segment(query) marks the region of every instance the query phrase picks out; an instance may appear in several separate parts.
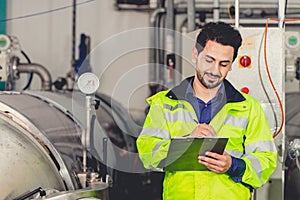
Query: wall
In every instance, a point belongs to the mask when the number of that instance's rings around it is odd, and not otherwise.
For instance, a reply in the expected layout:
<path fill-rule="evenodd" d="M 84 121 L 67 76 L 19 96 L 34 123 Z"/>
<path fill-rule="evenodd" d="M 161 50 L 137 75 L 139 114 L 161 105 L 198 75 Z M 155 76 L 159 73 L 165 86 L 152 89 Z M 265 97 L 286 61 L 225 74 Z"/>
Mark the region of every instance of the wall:
<path fill-rule="evenodd" d="M 53 81 L 60 76 L 64 77 L 71 67 L 72 26 L 72 0 L 28 0 L 24 1 L 18 0 L 9 0 L 7 3 L 7 34 L 17 36 L 22 46 L 22 48 L 28 55 L 32 61 L 44 65 L 51 73 Z M 101 84 L 99 91 L 111 95 L 117 86 L 119 79 L 131 69 L 139 65 L 146 63 L 148 59 L 146 50 L 139 50 L 130 52 L 126 52 L 126 46 L 122 42 L 118 44 L 114 43 L 114 37 L 118 37 L 122 32 L 148 26 L 149 22 L 149 14 L 140 12 L 128 11 L 119 12 L 114 9 L 114 1 L 110 0 L 97 0 L 82 4 L 77 6 L 77 28 L 76 49 L 77 53 L 76 58 L 78 58 L 78 47 L 80 39 L 80 33 L 85 33 L 91 37 L 91 47 L 92 51 L 91 60 L 91 64 L 95 73 L 99 75 Z M 113 96 L 127 107 L 131 107 L 132 110 L 137 110 L 142 112 L 146 105 L 145 99 L 148 94 L 147 88 L 139 86 L 138 88 L 126 88 Z M 117 52 L 121 45 L 125 50 L 122 55 L 116 55 L 106 66 L 101 60 L 101 55 L 97 54 L 105 48 L 105 52 Z M 9 19 L 55 9 L 66 6 L 71 6 L 65 9 L 41 15 L 18 19 L 9 20 Z M 148 71 L 144 68 L 134 75 L 135 79 L 143 81 L 148 79 Z M 35 76 L 32 89 L 38 89 L 40 86 L 40 80 Z M 22 81 L 17 82 L 21 88 L 25 86 L 27 77 L 25 76 Z M 126 41 L 134 43 L 136 38 L 127 36 Z M 78 4 L 88 0 L 77 0 Z M 148 39 L 146 36 L 143 41 L 147 43 Z"/>

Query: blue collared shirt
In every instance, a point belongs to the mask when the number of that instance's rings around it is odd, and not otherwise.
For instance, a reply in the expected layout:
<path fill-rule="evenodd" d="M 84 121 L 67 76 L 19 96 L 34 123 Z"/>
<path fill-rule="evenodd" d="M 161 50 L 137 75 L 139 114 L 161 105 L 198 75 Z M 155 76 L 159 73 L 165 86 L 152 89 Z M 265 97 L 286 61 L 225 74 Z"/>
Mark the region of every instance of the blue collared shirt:
<path fill-rule="evenodd" d="M 193 78 L 187 88 L 185 97 L 192 105 L 197 115 L 199 124 L 200 123 L 204 123 L 208 124 L 211 120 L 225 104 L 226 102 L 225 88 L 223 83 L 222 83 L 216 96 L 206 103 L 194 95 L 194 91 L 192 86 L 193 84 L 194 78 Z"/>
<path fill-rule="evenodd" d="M 226 103 L 226 96 L 224 83 L 222 83 L 216 96 L 206 103 L 194 95 L 193 84 L 194 79 L 193 77 L 188 85 L 185 95 L 186 100 L 190 102 L 194 109 L 198 118 L 198 123 L 204 123 L 209 124 L 211 120 L 219 111 Z M 242 181 L 242 177 L 245 171 L 246 166 L 244 161 L 243 160 L 238 158 L 232 157 L 232 163 L 230 168 L 228 169 L 227 174 L 230 175 L 231 179 L 235 181 L 236 182 L 240 182 Z"/>

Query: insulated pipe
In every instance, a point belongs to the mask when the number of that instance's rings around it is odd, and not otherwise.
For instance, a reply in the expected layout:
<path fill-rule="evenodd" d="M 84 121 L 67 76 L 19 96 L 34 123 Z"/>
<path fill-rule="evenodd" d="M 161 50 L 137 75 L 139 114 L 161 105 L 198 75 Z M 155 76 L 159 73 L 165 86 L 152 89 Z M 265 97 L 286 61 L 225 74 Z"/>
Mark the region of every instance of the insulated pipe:
<path fill-rule="evenodd" d="M 279 28 L 283 28 L 284 27 L 285 13 L 286 0 L 278 0 L 278 19 L 279 21 L 278 26 Z"/>
<path fill-rule="evenodd" d="M 187 10 L 188 20 L 188 32 L 191 32 L 195 30 L 195 0 L 187 0 L 187 4 L 188 8 Z"/>
<path fill-rule="evenodd" d="M 52 79 L 50 74 L 48 70 L 43 66 L 39 64 L 35 63 L 28 64 L 26 63 L 18 63 L 18 61 L 16 65 L 13 65 L 13 70 L 14 70 L 19 73 L 33 73 L 37 74 L 40 78 L 42 83 L 42 86 L 41 87 L 43 91 L 51 91 L 52 83 Z"/>
<path fill-rule="evenodd" d="M 175 47 L 174 42 L 174 34 L 173 30 L 175 30 L 175 17 L 174 10 L 175 12 L 174 5 L 174 0 L 167 0 L 167 5 L 166 22 L 166 28 L 170 30 L 171 31 L 168 31 L 166 39 L 166 50 L 169 52 L 174 52 Z"/>
<path fill-rule="evenodd" d="M 76 0 L 73 0 L 73 4 L 72 17 L 72 58 L 71 63 L 73 70 L 75 70 L 76 64 L 76 59 L 75 57 L 76 51 L 75 47 L 76 49 Z"/>
<path fill-rule="evenodd" d="M 213 21 L 215 22 L 219 21 L 220 15 L 219 17 L 220 9 L 220 1 L 218 0 L 214 0 L 213 5 Z"/>
<path fill-rule="evenodd" d="M 157 59 L 156 54 L 157 56 L 158 41 L 159 27 L 157 26 L 158 22 L 160 16 L 166 13 L 165 9 L 163 8 L 159 8 L 154 11 L 153 12 L 150 17 L 150 26 L 154 28 L 151 29 L 150 36 L 150 40 L 149 38 L 150 45 L 148 46 L 152 47 L 154 47 L 149 50 L 149 63 L 154 66 L 151 66 L 149 68 L 149 82 L 157 82 L 158 72 Z"/>
<path fill-rule="evenodd" d="M 235 0 L 235 27 L 238 28 L 239 28 L 239 0 Z"/>
<path fill-rule="evenodd" d="M 164 32 L 165 40 L 164 38 L 165 44 L 165 55 L 175 53 L 175 13 L 174 0 L 167 0 L 167 4 L 166 23 L 166 29 Z M 164 85 L 169 88 L 170 87 L 172 87 L 174 83 L 174 79 L 175 78 L 171 79 L 169 74 L 168 79 L 166 75 L 165 77 L 165 72 L 164 68 L 160 67 L 159 69 L 160 76 L 163 81 Z M 170 74 L 171 72 L 173 75 L 170 75 L 173 77 L 174 69 L 172 72 L 170 68 Z M 164 63 L 168 64 L 167 63 L 166 60 Z M 166 59 L 166 57 L 163 58 Z"/>

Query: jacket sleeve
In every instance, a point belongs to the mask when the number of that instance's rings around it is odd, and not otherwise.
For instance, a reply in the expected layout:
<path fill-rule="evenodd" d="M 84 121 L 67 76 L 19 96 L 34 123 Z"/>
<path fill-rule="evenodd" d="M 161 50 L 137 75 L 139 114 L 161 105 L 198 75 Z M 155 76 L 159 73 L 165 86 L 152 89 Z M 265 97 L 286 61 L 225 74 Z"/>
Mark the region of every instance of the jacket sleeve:
<path fill-rule="evenodd" d="M 241 181 L 255 188 L 258 188 L 265 184 L 272 174 L 276 168 L 277 152 L 273 137 L 269 127 L 268 122 L 263 111 L 258 101 L 254 101 L 248 119 L 248 123 L 245 135 L 245 139 L 244 143 L 245 147 L 245 153 L 242 158 L 246 164 L 246 168 L 244 174 Z"/>
<path fill-rule="evenodd" d="M 150 109 L 148 114 L 145 120 L 143 128 L 141 133 L 137 140 L 137 146 L 140 158 L 145 168 L 150 169 L 155 169 L 159 168 L 159 164 L 162 160 L 166 158 L 170 143 L 170 135 L 163 111 L 163 106 L 162 102 L 158 99 L 153 100 L 151 99 L 147 99 L 150 105 Z"/>

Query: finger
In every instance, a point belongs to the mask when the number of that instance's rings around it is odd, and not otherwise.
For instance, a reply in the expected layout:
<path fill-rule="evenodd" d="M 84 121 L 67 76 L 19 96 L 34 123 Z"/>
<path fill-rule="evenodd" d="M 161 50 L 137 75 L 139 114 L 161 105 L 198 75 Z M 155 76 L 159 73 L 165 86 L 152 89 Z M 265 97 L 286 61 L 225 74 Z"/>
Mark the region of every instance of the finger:
<path fill-rule="evenodd" d="M 224 156 L 226 155 L 221 155 L 217 153 L 210 152 L 206 152 L 205 155 L 208 156 L 209 156 L 217 160 L 223 160 L 226 158 Z"/>
<path fill-rule="evenodd" d="M 194 136 L 207 136 L 208 134 L 208 130 L 206 128 L 202 127 L 199 125 L 194 129 L 194 130 L 191 135 Z"/>
<path fill-rule="evenodd" d="M 208 126 L 208 130 L 211 136 L 216 136 L 216 133 L 214 129 L 212 128 L 214 127 Z"/>
<path fill-rule="evenodd" d="M 200 156 L 198 157 L 199 161 L 207 163 L 211 165 L 216 165 L 217 166 L 221 165 L 221 162 L 220 161 L 213 158 L 212 158 L 205 156 Z"/>
<path fill-rule="evenodd" d="M 217 173 L 221 173 L 223 170 L 224 169 L 215 163 L 214 162 L 216 161 L 210 162 L 209 162 L 210 160 L 206 158 L 202 158 L 198 160 L 200 164 L 202 164 L 206 166 L 209 170 L 214 172 Z M 210 159 L 213 160 L 215 159 Z"/>
<path fill-rule="evenodd" d="M 217 173 L 223 173 L 227 171 L 228 170 L 224 167 L 224 163 L 217 164 L 215 163 L 205 162 L 207 161 L 201 160 L 199 158 L 199 163 L 205 165 L 209 170 L 214 172 Z"/>
<path fill-rule="evenodd" d="M 216 136 L 215 129 L 214 131 L 213 127 L 207 124 L 199 124 L 198 127 L 202 129 L 201 130 L 205 132 L 207 136 Z"/>
<path fill-rule="evenodd" d="M 209 170 L 213 172 L 218 173 L 218 174 L 223 172 L 223 169 L 218 166 L 209 164 L 206 165 Z"/>

